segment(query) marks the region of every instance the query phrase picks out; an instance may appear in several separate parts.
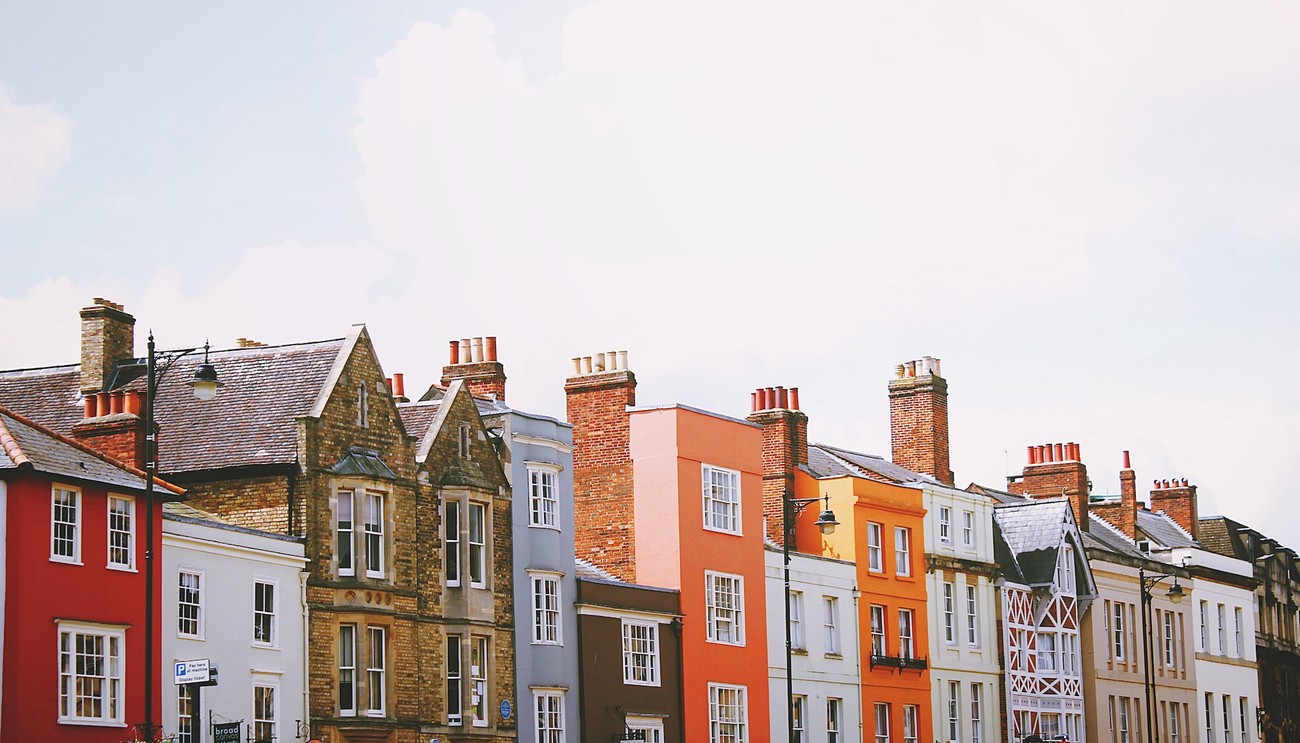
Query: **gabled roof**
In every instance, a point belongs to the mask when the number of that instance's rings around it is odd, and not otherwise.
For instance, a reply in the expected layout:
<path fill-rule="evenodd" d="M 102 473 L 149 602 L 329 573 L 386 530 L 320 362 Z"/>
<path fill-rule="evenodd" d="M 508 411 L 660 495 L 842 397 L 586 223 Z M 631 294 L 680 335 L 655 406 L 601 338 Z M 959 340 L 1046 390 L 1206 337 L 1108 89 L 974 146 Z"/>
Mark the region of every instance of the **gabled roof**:
<path fill-rule="evenodd" d="M 938 483 L 935 479 L 927 475 L 915 472 L 893 463 L 879 456 L 861 453 L 822 444 L 810 444 L 808 470 L 815 477 L 822 478 L 848 476 L 863 477 L 879 481 L 899 484 L 923 482 Z"/>
<path fill-rule="evenodd" d="M 146 473 L 132 466 L 117 461 L 79 442 L 61 435 L 0 406 L 0 471 L 29 469 L 55 477 L 106 484 L 111 487 L 143 491 L 146 487 Z M 183 494 L 183 489 L 155 478 L 156 489 L 161 493 Z"/>
<path fill-rule="evenodd" d="M 1084 542 L 1087 547 L 1109 552 L 1130 558 L 1143 560 L 1148 559 L 1147 555 L 1138 549 L 1134 541 L 1129 539 L 1126 534 L 1117 527 L 1098 515 L 1089 513 L 1090 530 L 1084 533 Z"/>
<path fill-rule="evenodd" d="M 1183 548 L 1199 546 L 1181 526 L 1163 511 L 1150 511 L 1143 509 L 1138 509 L 1136 524 L 1140 538 L 1144 537 L 1165 548 Z"/>
<path fill-rule="evenodd" d="M 297 418 L 310 415 L 328 393 L 343 349 L 354 345 L 365 329 L 358 325 L 348 337 L 307 343 L 239 348 L 211 352 L 211 360 L 223 385 L 214 401 L 198 402 L 187 385 L 204 356 L 194 352 L 177 360 L 161 379 L 154 413 L 158 424 L 160 472 L 175 473 L 255 465 L 296 463 L 298 454 Z M 70 366 L 0 372 L 0 403 L 67 436 L 83 417 L 79 364 Z M 119 367 L 118 379 L 130 379 L 118 388 L 144 390 L 145 382 L 138 367 Z"/>
<path fill-rule="evenodd" d="M 1011 493 L 1007 491 L 997 489 L 975 483 L 972 483 L 965 489 L 969 492 L 986 496 L 999 503 L 1011 504 L 1028 502 L 1032 499 L 1025 496 Z"/>
<path fill-rule="evenodd" d="M 1082 596 L 1096 594 L 1095 583 L 1079 540 L 1080 536 L 1069 500 L 1062 498 L 1056 498 L 1001 504 L 994 508 L 995 556 L 1005 576 L 1031 586 L 1047 586 L 1053 583 L 1057 564 L 1064 544 L 1074 545 L 1076 593 Z"/>

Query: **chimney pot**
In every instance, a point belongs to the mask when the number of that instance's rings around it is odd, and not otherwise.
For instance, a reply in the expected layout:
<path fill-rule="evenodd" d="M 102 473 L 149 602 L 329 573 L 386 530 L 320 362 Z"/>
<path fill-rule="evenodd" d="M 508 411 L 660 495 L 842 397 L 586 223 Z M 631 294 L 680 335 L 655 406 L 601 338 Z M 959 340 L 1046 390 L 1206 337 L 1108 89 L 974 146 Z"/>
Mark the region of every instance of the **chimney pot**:
<path fill-rule="evenodd" d="M 483 352 L 483 341 L 482 337 L 474 337 L 472 340 L 472 355 L 471 360 L 477 363 L 482 362 L 484 357 Z"/>
<path fill-rule="evenodd" d="M 905 378 L 906 372 L 906 368 L 904 364 L 898 364 L 895 368 L 896 379 L 901 379 Z"/>
<path fill-rule="evenodd" d="M 104 416 L 109 415 L 111 411 L 110 396 L 108 392 L 100 392 L 95 395 L 97 402 L 97 416 Z"/>
<path fill-rule="evenodd" d="M 758 412 L 759 408 L 758 399 L 759 394 L 757 391 L 751 393 L 751 413 Z"/>
<path fill-rule="evenodd" d="M 468 338 L 464 338 L 460 340 L 459 349 L 459 355 L 460 363 L 472 363 L 471 344 L 471 340 Z"/>
<path fill-rule="evenodd" d="M 141 401 L 142 397 L 140 392 L 136 390 L 126 390 L 124 397 L 124 412 L 133 415 L 139 416 L 142 410 Z"/>
<path fill-rule="evenodd" d="M 581 357 L 573 357 L 572 360 L 573 368 L 572 372 L 573 376 L 577 376 L 581 375 Z"/>
<path fill-rule="evenodd" d="M 618 368 L 624 371 L 628 370 L 628 350 L 622 350 L 618 352 Z"/>
<path fill-rule="evenodd" d="M 1027 459 L 1028 463 L 1032 465 L 1036 463 L 1036 450 L 1034 446 L 1031 445 L 1027 447 Z"/>
<path fill-rule="evenodd" d="M 592 357 L 593 361 L 593 370 L 598 373 L 605 371 L 605 358 L 604 354 L 598 353 Z"/>
<path fill-rule="evenodd" d="M 609 351 L 605 353 L 606 361 L 606 371 L 618 371 L 617 358 L 617 351 Z"/>
<path fill-rule="evenodd" d="M 782 386 L 777 386 L 777 407 L 781 409 L 788 409 L 788 397 L 786 389 Z"/>
<path fill-rule="evenodd" d="M 111 393 L 110 398 L 111 414 L 119 414 L 123 412 L 123 400 L 124 396 L 122 390 L 116 390 Z"/>
<path fill-rule="evenodd" d="M 1065 461 L 1063 454 L 1063 444 L 1059 443 L 1055 443 L 1055 451 L 1056 461 Z"/>
<path fill-rule="evenodd" d="M 1181 480 L 1181 484 L 1184 488 L 1189 486 L 1189 482 L 1187 478 L 1182 478 Z"/>
<path fill-rule="evenodd" d="M 790 408 L 793 410 L 800 410 L 799 397 L 799 391 L 797 387 L 793 387 L 788 390 L 789 396 Z"/>
<path fill-rule="evenodd" d="M 917 376 L 917 365 L 916 361 L 910 361 L 906 363 L 906 367 L 907 377 L 911 378 Z"/>
<path fill-rule="evenodd" d="M 1127 450 L 1123 450 L 1123 469 L 1130 470 L 1131 468 L 1130 452 Z"/>
<path fill-rule="evenodd" d="M 489 362 L 497 362 L 497 338 L 494 336 L 485 337 L 485 346 L 486 360 Z"/>
<path fill-rule="evenodd" d="M 390 387 L 394 392 L 396 397 L 405 398 L 404 389 L 404 373 L 395 373 L 392 378 L 394 387 Z"/>
<path fill-rule="evenodd" d="M 92 418 L 97 416 L 97 408 L 96 395 L 90 394 L 85 396 L 83 401 L 85 418 Z"/>
<path fill-rule="evenodd" d="M 593 370 L 592 357 L 590 356 L 584 356 L 582 358 L 583 374 L 592 374 Z"/>

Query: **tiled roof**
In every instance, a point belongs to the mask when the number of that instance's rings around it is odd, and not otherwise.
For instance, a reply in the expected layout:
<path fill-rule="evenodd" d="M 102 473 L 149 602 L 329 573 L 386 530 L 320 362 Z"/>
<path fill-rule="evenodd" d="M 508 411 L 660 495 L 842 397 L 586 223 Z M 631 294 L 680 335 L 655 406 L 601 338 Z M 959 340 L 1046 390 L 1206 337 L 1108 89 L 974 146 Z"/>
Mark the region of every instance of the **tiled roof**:
<path fill-rule="evenodd" d="M 1166 548 L 1192 547 L 1197 546 L 1195 541 L 1170 517 L 1163 511 L 1155 512 L 1139 509 L 1137 513 L 1137 527 L 1141 533 L 1153 541 Z"/>
<path fill-rule="evenodd" d="M 1063 536 L 1063 528 L 1069 517 L 1069 502 L 1062 499 L 1048 499 L 1001 505 L 994 508 L 994 517 L 1007 549 L 1015 559 L 1015 565 L 1025 582 L 1032 586 L 1051 582 Z"/>
<path fill-rule="evenodd" d="M 1137 549 L 1135 543 L 1116 527 L 1096 514 L 1089 514 L 1090 524 L 1090 529 L 1084 533 L 1084 542 L 1085 546 L 1103 550 L 1131 558 L 1140 559 L 1147 559 L 1147 555 Z"/>
<path fill-rule="evenodd" d="M 975 483 L 971 483 L 966 490 L 973 493 L 984 495 L 1000 503 L 1009 504 L 1023 503 L 1033 500 L 1025 496 L 1014 494 L 1009 492 L 981 485 Z"/>
<path fill-rule="evenodd" d="M 261 464 L 289 464 L 297 461 L 297 417 L 309 415 L 344 344 L 344 338 L 290 345 L 250 347 L 211 352 L 211 360 L 223 385 L 214 401 L 196 401 L 188 385 L 204 355 L 194 352 L 180 359 L 162 376 L 155 412 L 158 427 L 160 472 L 176 473 Z M 79 365 L 41 369 L 0 372 L 0 402 L 66 436 L 83 416 Z M 144 391 L 145 380 L 138 375 L 122 387 Z"/>
<path fill-rule="evenodd" d="M 1249 528 L 1244 525 L 1229 518 L 1218 516 L 1198 520 L 1198 537 L 1202 546 L 1206 549 L 1222 555 L 1250 561 L 1252 557 L 1244 540 L 1238 536 L 1242 530 Z"/>
<path fill-rule="evenodd" d="M 407 433 L 418 441 L 422 441 L 435 421 L 442 402 L 445 398 L 445 393 L 432 400 L 423 400 L 416 402 L 399 404 L 399 412 Z M 485 398 L 472 397 L 480 415 L 485 418 L 512 411 L 504 402 L 489 400 Z"/>
<path fill-rule="evenodd" d="M 144 490 L 146 473 L 126 464 L 120 463 L 76 441 L 63 436 L 7 409 L 0 408 L 0 470 L 27 467 L 52 476 L 101 483 L 114 487 Z M 159 492 L 183 493 L 182 489 L 161 480 L 154 480 Z"/>
<path fill-rule="evenodd" d="M 861 453 L 820 444 L 812 444 L 810 448 L 810 467 L 812 463 L 812 450 L 817 449 L 829 458 L 839 460 L 840 465 L 857 471 L 852 473 L 872 479 L 895 483 L 926 482 L 938 482 L 929 476 L 909 470 L 879 456 Z"/>

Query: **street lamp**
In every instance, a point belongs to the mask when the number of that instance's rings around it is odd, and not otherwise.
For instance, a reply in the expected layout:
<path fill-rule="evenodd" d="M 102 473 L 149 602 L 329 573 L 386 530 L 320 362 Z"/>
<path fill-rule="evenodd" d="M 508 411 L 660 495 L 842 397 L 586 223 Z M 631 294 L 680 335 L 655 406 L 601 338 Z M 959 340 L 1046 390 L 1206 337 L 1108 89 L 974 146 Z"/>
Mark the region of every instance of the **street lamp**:
<path fill-rule="evenodd" d="M 825 506 L 815 523 L 823 535 L 831 535 L 839 523 L 829 505 L 829 495 L 824 495 L 820 498 L 797 499 L 792 497 L 792 493 L 787 488 L 783 493 L 783 553 L 785 608 L 785 648 L 787 696 L 788 742 L 795 742 L 793 681 L 792 672 L 792 642 L 790 620 L 791 587 L 790 582 L 790 544 L 793 540 L 794 527 L 797 516 L 810 504 L 822 501 Z"/>
<path fill-rule="evenodd" d="M 155 522 L 154 503 L 154 484 L 157 467 L 157 445 L 154 423 L 155 399 L 161 379 L 179 359 L 199 349 L 195 348 L 156 351 L 154 336 L 150 331 L 146 367 L 147 383 L 145 405 L 145 473 L 146 538 L 145 555 L 146 570 L 145 611 L 145 684 L 143 738 L 152 743 L 155 729 L 153 714 L 154 660 L 154 586 L 155 566 L 154 543 Z M 222 383 L 218 380 L 215 368 L 209 361 L 209 343 L 204 343 L 204 360 L 187 384 L 192 387 L 195 397 L 201 401 L 213 400 Z"/>
<path fill-rule="evenodd" d="M 1174 579 L 1166 594 L 1167 598 L 1174 604 L 1180 604 L 1186 595 L 1184 589 L 1178 582 L 1178 575 L 1174 573 L 1164 574 L 1147 574 L 1144 567 L 1139 567 L 1139 578 L 1141 593 L 1141 614 L 1144 669 L 1144 691 L 1146 702 L 1147 743 L 1155 743 L 1156 725 L 1152 715 L 1156 697 L 1150 630 L 1150 615 L 1153 599 L 1152 594 L 1156 585 L 1169 578 Z"/>

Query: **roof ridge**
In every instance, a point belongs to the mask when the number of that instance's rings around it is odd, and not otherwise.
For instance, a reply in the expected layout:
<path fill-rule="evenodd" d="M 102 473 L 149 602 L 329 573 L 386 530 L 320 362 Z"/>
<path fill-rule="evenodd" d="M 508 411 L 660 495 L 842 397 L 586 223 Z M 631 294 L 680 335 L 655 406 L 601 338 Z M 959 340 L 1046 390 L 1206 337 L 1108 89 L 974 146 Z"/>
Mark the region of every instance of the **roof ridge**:
<path fill-rule="evenodd" d="M 5 455 L 17 466 L 21 466 L 25 464 L 30 464 L 30 459 L 23 450 L 5 423 L 2 417 L 0 417 L 0 446 L 3 450 Z M 8 412 L 2 407 L 0 407 L 0 411 Z"/>
<path fill-rule="evenodd" d="M 63 435 L 29 419 L 1 405 L 0 412 L 8 415 L 41 433 L 99 459 L 108 464 L 138 477 L 145 478 L 147 483 L 150 474 L 118 459 L 109 456 L 79 441 Z M 152 476 L 153 481 L 176 494 L 183 495 L 185 490 L 158 477 Z"/>
<path fill-rule="evenodd" d="M 210 350 L 210 354 L 227 353 L 254 353 L 281 349 L 298 346 L 304 347 L 336 343 L 348 340 L 346 335 L 342 337 L 275 344 L 247 346 L 239 346 Z"/>
<path fill-rule="evenodd" d="M 1113 524 L 1100 515 L 1089 512 L 1090 519 L 1094 519 L 1101 524 L 1106 527 L 1117 536 L 1126 542 L 1132 542 L 1136 547 L 1136 540 L 1130 538 L 1117 526 Z"/>
<path fill-rule="evenodd" d="M 1182 527 L 1180 523 L 1165 511 L 1162 509 L 1153 511 L 1148 510 L 1149 513 L 1157 514 L 1164 517 L 1167 523 L 1172 526 L 1194 543 L 1198 541 L 1192 534 Z"/>
<path fill-rule="evenodd" d="M 73 371 L 79 369 L 81 363 L 74 363 L 70 364 L 60 364 L 0 370 L 0 377 L 7 375 L 17 375 L 30 372 L 62 370 L 63 371 Z"/>

